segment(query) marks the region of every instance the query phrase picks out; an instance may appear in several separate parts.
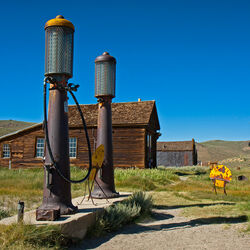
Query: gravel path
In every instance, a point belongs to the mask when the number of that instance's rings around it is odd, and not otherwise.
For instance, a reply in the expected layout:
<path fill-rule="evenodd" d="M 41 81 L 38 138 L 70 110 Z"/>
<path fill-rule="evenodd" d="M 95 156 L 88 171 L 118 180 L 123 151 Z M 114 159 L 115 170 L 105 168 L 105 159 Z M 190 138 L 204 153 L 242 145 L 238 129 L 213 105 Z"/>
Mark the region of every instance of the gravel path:
<path fill-rule="evenodd" d="M 71 249 L 99 249 L 108 250 L 113 249 L 126 250 L 155 249 L 153 250 L 172 249 L 227 249 L 250 250 L 250 234 L 245 233 L 240 233 L 240 229 L 245 225 L 241 218 L 236 219 L 232 218 L 218 218 L 214 221 L 208 218 L 202 219 L 192 219 L 180 216 L 181 209 L 156 209 L 154 215 L 154 220 L 149 221 L 134 225 L 130 225 L 117 232 L 98 239 L 86 240 L 79 246 Z"/>

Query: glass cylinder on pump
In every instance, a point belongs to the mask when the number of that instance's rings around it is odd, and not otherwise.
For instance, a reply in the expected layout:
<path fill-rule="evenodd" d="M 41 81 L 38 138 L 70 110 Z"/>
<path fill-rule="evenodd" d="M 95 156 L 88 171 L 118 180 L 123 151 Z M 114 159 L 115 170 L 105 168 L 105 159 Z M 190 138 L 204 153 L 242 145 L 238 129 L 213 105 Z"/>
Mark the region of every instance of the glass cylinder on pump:
<path fill-rule="evenodd" d="M 48 21 L 45 26 L 45 41 L 46 39 L 45 46 L 45 76 L 49 76 L 64 75 L 69 79 L 73 76 L 73 44 L 74 28 L 73 24 L 69 21 L 63 18 L 64 17 L 60 15 L 53 19 Z"/>
<path fill-rule="evenodd" d="M 115 85 L 116 65 L 116 60 L 114 57 L 110 56 L 108 52 L 104 52 L 102 55 L 97 57 L 95 61 L 95 97 L 99 98 L 102 97 L 108 96 L 114 99 L 115 95 Z"/>

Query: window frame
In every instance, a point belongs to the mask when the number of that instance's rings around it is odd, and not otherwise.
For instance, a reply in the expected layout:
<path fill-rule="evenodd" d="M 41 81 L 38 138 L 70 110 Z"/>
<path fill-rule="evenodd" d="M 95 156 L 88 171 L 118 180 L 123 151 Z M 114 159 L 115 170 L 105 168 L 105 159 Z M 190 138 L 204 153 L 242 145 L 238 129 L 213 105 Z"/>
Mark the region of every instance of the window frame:
<path fill-rule="evenodd" d="M 5 143 L 3 144 L 2 153 L 2 158 L 7 159 L 11 158 L 11 151 L 10 144 L 9 143 Z M 7 146 L 7 150 L 8 156 L 5 156 L 6 152 L 6 150 L 5 146 Z"/>
<path fill-rule="evenodd" d="M 148 160 L 151 158 L 152 150 L 152 137 L 151 133 L 147 133 L 147 147 L 146 145 L 147 148 Z"/>
<path fill-rule="evenodd" d="M 154 160 L 154 156 L 152 150 L 153 138 L 153 134 L 151 132 L 147 131 L 146 133 L 145 150 L 146 148 L 145 159 L 145 167 L 148 168 L 152 168 L 152 165 Z"/>
<path fill-rule="evenodd" d="M 43 137 L 38 137 L 36 138 L 35 151 L 35 158 L 44 158 L 45 154 L 45 138 Z M 38 157 L 38 149 L 42 149 L 40 148 L 43 148 L 43 156 L 41 156 L 39 155 Z M 41 147 L 38 148 L 38 141 L 42 139 L 43 141 L 43 147 L 39 146 Z"/>
<path fill-rule="evenodd" d="M 69 137 L 69 158 L 74 159 L 78 158 L 77 157 L 77 137 Z M 73 146 L 75 147 L 72 147 L 72 143 L 71 140 L 74 139 L 75 139 L 75 142 L 73 142 Z M 75 156 L 71 156 L 71 153 L 74 153 Z M 74 151 L 71 151 L 71 149 L 74 149 Z"/>

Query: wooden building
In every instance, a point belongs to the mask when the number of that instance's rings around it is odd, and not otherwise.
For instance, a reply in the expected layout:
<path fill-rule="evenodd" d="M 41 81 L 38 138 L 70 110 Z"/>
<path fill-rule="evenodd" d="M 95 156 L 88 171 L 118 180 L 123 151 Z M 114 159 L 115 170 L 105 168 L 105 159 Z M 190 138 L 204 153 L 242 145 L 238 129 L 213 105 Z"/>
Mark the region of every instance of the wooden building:
<path fill-rule="evenodd" d="M 160 128 L 155 101 L 137 101 L 139 102 L 116 103 L 112 103 L 113 144 L 114 167 L 124 167 L 122 168 L 136 167 L 141 168 L 156 167 L 156 145 L 159 135 L 158 131 Z M 26 167 L 43 166 L 44 148 L 45 148 L 44 133 L 42 127 L 42 123 L 40 123 L 19 131 L 0 137 L 0 147 L 1 151 L 0 166 L 15 168 L 20 167 Z M 88 155 L 86 139 L 80 116 L 75 105 L 69 105 L 69 152 L 71 165 L 80 166 L 84 167 L 88 165 Z M 95 149 L 96 145 L 98 107 L 97 103 L 92 105 L 80 105 L 85 117 L 92 149 Z"/>
<path fill-rule="evenodd" d="M 164 166 L 188 166 L 197 165 L 197 152 L 194 139 L 191 140 L 193 141 L 187 141 L 165 142 L 157 142 L 157 165 L 159 166 L 163 165 Z"/>

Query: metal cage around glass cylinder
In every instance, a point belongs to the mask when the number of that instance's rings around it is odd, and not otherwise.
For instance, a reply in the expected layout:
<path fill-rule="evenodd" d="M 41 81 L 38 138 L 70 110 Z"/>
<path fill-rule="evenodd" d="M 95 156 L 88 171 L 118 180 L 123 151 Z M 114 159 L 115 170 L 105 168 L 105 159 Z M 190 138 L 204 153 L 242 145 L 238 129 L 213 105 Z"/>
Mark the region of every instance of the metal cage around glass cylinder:
<path fill-rule="evenodd" d="M 115 88 L 116 64 L 116 60 L 114 57 L 110 56 L 108 52 L 104 52 L 102 55 L 97 57 L 95 61 L 95 97 L 102 97 L 109 96 L 113 98 L 115 97 Z"/>
<path fill-rule="evenodd" d="M 45 76 L 60 75 L 64 75 L 68 77 L 66 78 L 71 78 L 73 75 L 73 45 L 74 27 L 72 23 L 61 16 L 57 16 L 56 18 L 48 21 L 45 26 L 45 34 L 46 38 L 45 51 Z"/>

